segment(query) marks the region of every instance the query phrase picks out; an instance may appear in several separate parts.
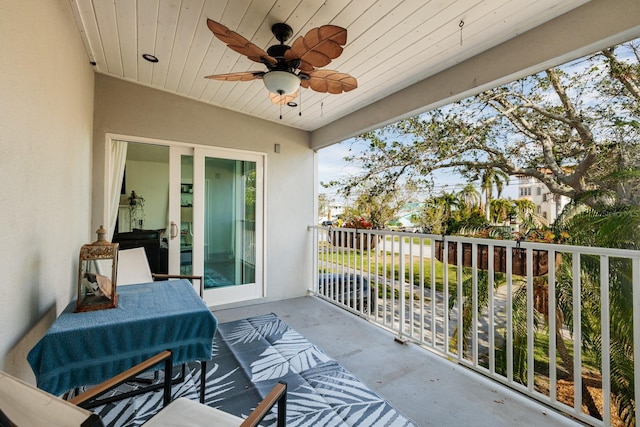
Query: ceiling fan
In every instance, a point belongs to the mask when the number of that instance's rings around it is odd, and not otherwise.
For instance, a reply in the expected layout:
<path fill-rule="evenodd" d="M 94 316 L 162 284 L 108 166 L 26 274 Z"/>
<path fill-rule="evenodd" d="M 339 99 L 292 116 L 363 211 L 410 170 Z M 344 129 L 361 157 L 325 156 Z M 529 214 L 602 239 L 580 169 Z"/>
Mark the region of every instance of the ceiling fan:
<path fill-rule="evenodd" d="M 317 92 L 336 94 L 353 90 L 357 87 L 357 80 L 348 74 L 317 68 L 325 66 L 342 54 L 347 37 L 347 29 L 332 25 L 326 25 L 312 29 L 304 36 L 298 37 L 290 47 L 284 43 L 292 36 L 293 30 L 289 25 L 282 23 L 275 23 L 271 29 L 275 37 L 280 43 L 270 47 L 265 51 L 242 36 L 223 25 L 207 18 L 208 27 L 218 39 L 227 44 L 229 48 L 245 56 L 249 59 L 264 64 L 268 71 L 249 71 L 205 76 L 209 79 L 225 81 L 249 81 L 261 78 L 270 93 L 271 101 L 275 104 L 288 104 L 298 95 L 299 87 L 309 88 Z"/>

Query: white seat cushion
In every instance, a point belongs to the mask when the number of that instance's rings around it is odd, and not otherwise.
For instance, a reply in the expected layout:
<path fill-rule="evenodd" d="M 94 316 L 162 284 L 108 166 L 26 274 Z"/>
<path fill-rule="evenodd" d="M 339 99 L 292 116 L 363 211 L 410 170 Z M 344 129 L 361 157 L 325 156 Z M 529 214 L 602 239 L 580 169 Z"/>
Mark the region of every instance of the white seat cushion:
<path fill-rule="evenodd" d="M 53 427 L 74 426 L 79 426 L 92 414 L 88 411 L 80 408 L 64 400 L 58 398 L 18 379 L 0 370 L 0 406 L 5 415 L 17 426 L 49 426 Z"/>
<path fill-rule="evenodd" d="M 178 427 L 191 426 L 195 427 L 199 426 L 234 427 L 240 426 L 244 420 L 238 417 L 186 398 L 178 398 L 172 402 L 144 424 L 145 427 Z"/>
<path fill-rule="evenodd" d="M 153 282 L 153 278 L 144 248 L 140 247 L 123 250 L 119 250 L 118 254 L 117 277 L 117 286 L 132 284 Z"/>

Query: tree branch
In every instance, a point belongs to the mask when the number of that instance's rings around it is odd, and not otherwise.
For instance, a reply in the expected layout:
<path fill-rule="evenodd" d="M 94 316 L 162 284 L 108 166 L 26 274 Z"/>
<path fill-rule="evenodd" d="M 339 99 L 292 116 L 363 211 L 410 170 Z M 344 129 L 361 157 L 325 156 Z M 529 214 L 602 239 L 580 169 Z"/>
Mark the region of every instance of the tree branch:
<path fill-rule="evenodd" d="M 629 91 L 630 95 L 640 102 L 640 88 L 635 84 L 634 80 L 630 77 L 628 73 L 620 72 L 626 68 L 626 64 L 621 63 L 615 55 L 613 48 L 602 51 L 602 53 L 609 61 L 611 71 L 611 75 L 623 84 L 625 88 Z"/>

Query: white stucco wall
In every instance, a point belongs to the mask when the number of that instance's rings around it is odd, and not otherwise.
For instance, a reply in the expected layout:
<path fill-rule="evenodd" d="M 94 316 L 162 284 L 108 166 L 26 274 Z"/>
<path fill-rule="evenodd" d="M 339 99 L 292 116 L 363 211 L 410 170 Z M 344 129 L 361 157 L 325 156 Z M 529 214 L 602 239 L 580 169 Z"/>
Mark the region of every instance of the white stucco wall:
<path fill-rule="evenodd" d="M 155 229 L 163 229 L 167 227 L 167 222 L 168 196 L 167 189 L 169 185 L 169 165 L 167 159 L 166 163 L 138 161 L 128 161 L 126 178 L 127 196 L 122 197 L 128 202 L 127 197 L 133 191 L 145 198 L 144 211 L 144 221 L 142 226 L 136 225 L 132 228 Z"/>
<path fill-rule="evenodd" d="M 278 124 L 214 107 L 200 102 L 102 75 L 96 75 L 94 130 L 94 163 L 93 224 L 101 225 L 103 213 L 103 198 L 105 137 L 107 133 L 266 153 L 266 237 L 265 241 L 267 300 L 277 300 L 302 296 L 310 286 L 312 271 L 309 225 L 315 223 L 316 213 L 314 206 L 314 153 L 309 147 L 309 136 L 307 132 L 282 126 Z M 280 143 L 280 153 L 275 153 L 273 146 Z"/>
<path fill-rule="evenodd" d="M 2 222 L 2 236 L 0 243 L 0 369 L 31 382 L 36 381 L 26 361 L 27 353 L 73 296 L 76 284 L 78 256 L 81 245 L 93 238 L 89 223 L 90 215 L 93 94 L 93 74 L 73 17 L 68 0 L 30 1 L 0 0 L 0 218 Z"/>

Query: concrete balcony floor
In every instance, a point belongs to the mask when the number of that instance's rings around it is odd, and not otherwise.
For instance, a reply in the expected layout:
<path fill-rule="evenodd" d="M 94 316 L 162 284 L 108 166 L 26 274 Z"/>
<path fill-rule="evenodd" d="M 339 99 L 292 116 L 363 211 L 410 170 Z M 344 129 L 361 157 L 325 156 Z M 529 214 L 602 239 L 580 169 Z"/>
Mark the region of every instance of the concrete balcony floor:
<path fill-rule="evenodd" d="M 259 304 L 229 309 L 213 310 L 220 323 L 273 312 L 359 378 L 398 409 L 421 426 L 578 426 L 582 424 L 568 418 L 541 404 L 484 377 L 466 368 L 450 362 L 414 344 L 403 345 L 395 342 L 393 334 L 348 312 L 314 297 L 304 297 L 277 302 Z"/>

